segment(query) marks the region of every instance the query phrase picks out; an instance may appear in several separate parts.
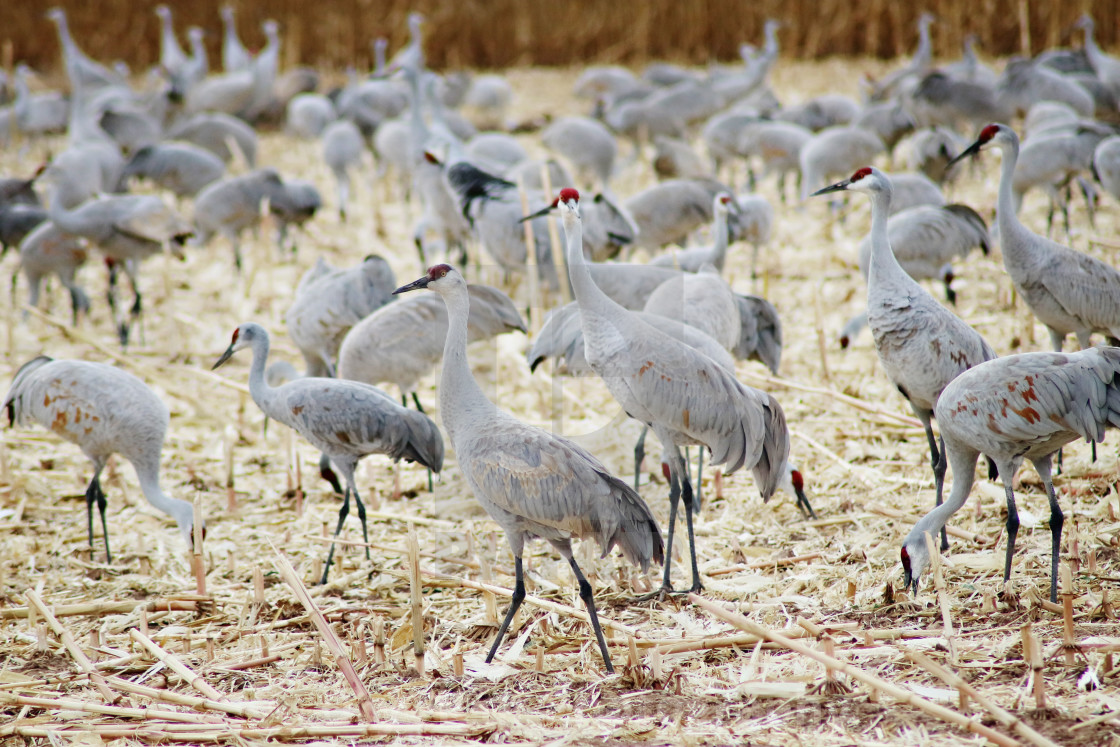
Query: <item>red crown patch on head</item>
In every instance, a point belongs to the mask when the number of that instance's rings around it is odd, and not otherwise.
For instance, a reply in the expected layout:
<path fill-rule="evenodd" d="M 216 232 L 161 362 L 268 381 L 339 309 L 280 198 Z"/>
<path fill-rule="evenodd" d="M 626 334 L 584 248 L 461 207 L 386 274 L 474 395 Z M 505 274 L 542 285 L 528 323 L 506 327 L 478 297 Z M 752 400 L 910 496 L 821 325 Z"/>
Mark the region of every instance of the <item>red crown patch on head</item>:
<path fill-rule="evenodd" d="M 856 171 L 852 176 L 850 180 L 851 182 L 855 182 L 860 180 L 872 174 L 872 169 L 869 167 L 863 167 Z"/>
<path fill-rule="evenodd" d="M 731 196 L 725 194 L 720 197 L 720 202 L 723 204 L 730 204 L 732 200 Z"/>
<path fill-rule="evenodd" d="M 566 202 L 573 200 L 578 203 L 579 199 L 579 194 L 577 190 L 573 188 L 563 188 L 559 194 L 559 201 Z"/>
<path fill-rule="evenodd" d="M 982 130 L 979 136 L 979 140 L 986 143 L 996 136 L 999 130 L 999 126 L 995 124 L 990 124 Z"/>
<path fill-rule="evenodd" d="M 233 331 L 232 335 L 231 344 L 236 343 L 239 337 L 240 329 L 239 327 Z"/>
<path fill-rule="evenodd" d="M 799 470 L 791 470 L 791 482 L 795 490 L 804 490 L 803 477 Z"/>
<path fill-rule="evenodd" d="M 447 275 L 452 269 L 448 264 L 440 264 L 431 267 L 428 272 L 428 277 L 430 281 L 435 281 Z"/>

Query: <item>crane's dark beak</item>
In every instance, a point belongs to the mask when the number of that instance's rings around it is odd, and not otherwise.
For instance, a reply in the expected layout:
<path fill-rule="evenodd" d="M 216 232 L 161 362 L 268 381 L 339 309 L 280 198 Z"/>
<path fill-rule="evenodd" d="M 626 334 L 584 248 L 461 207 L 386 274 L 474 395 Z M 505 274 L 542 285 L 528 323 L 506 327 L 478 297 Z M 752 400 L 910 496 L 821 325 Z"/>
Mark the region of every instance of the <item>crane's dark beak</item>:
<path fill-rule="evenodd" d="M 555 205 L 549 205 L 529 215 L 520 218 L 518 222 L 521 223 L 545 216 L 555 209 Z"/>
<path fill-rule="evenodd" d="M 846 191 L 851 182 L 850 180 L 844 180 L 835 184 L 825 187 L 811 194 L 810 196 L 818 196 L 834 192 L 842 191 Z"/>
<path fill-rule="evenodd" d="M 211 370 L 215 370 L 227 362 L 232 356 L 234 352 L 232 343 L 213 366 Z"/>
<path fill-rule="evenodd" d="M 978 140 L 947 163 L 946 168 L 949 168 L 958 162 L 963 160 L 967 157 L 974 156 L 980 152 L 982 145 L 981 141 Z"/>
<path fill-rule="evenodd" d="M 913 598 L 916 598 L 918 593 L 918 583 L 919 579 L 916 575 L 912 574 L 911 563 L 908 551 L 903 547 L 901 551 L 901 559 L 904 569 L 903 585 L 911 594 Z"/>
<path fill-rule="evenodd" d="M 419 289 L 423 289 L 427 287 L 430 281 L 429 277 L 426 275 L 408 284 L 400 287 L 393 291 L 393 295 L 397 295 L 402 293 Z"/>

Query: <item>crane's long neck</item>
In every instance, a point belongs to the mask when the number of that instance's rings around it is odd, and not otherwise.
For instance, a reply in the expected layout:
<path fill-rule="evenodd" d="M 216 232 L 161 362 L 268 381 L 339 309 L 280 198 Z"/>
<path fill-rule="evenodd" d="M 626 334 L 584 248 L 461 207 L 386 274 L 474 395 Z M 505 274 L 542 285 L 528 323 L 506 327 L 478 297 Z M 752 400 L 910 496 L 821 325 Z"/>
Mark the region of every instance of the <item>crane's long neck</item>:
<path fill-rule="evenodd" d="M 161 15 L 161 38 L 162 52 L 161 57 L 164 57 L 164 62 L 179 61 L 175 58 L 181 57 L 182 53 L 175 36 L 170 13 Z"/>
<path fill-rule="evenodd" d="M 599 288 L 592 278 L 588 264 L 583 252 L 582 241 L 582 225 L 579 216 L 566 210 L 563 217 L 563 222 L 567 246 L 566 253 L 570 279 L 574 295 L 582 314 L 590 313 L 609 314 L 618 305 Z"/>
<path fill-rule="evenodd" d="M 63 231 L 74 235 L 85 236 L 94 228 L 89 221 L 83 219 L 81 213 L 68 207 L 65 203 L 62 190 L 58 185 L 52 184 L 48 189 L 48 199 L 47 216 Z"/>
<path fill-rule="evenodd" d="M 423 158 L 424 151 L 429 135 L 429 131 L 423 115 L 420 81 L 420 74 L 418 69 L 409 68 L 405 70 L 411 93 L 410 122 L 411 145 L 414 157 L 417 161 Z"/>
<path fill-rule="evenodd" d="M 1001 158 L 1001 170 L 997 201 L 997 220 L 1000 234 L 1001 252 L 1006 263 L 1009 259 L 1013 261 L 1032 242 L 1015 240 L 1025 233 L 1030 233 L 1017 217 L 1016 202 L 1013 190 L 1013 182 L 1019 150 L 1019 142 L 1011 141 L 1000 144 Z"/>
<path fill-rule="evenodd" d="M 193 506 L 186 501 L 170 497 L 163 492 L 159 480 L 159 453 L 158 449 L 151 454 L 147 454 L 132 461 L 142 491 L 146 499 L 152 506 L 174 518 L 182 534 L 189 541 L 189 535 L 193 522 Z"/>
<path fill-rule="evenodd" d="M 931 41 L 929 31 L 930 23 L 924 20 L 919 25 L 919 43 L 913 59 L 913 64 L 916 69 L 921 70 L 929 67 L 932 60 L 932 56 Z"/>
<path fill-rule="evenodd" d="M 897 261 L 889 242 L 888 229 L 888 220 L 891 197 L 890 190 L 870 192 L 872 218 L 870 235 L 871 253 L 868 276 L 869 292 L 869 304 L 873 291 L 886 285 L 907 285 L 914 282 Z"/>
<path fill-rule="evenodd" d="M 952 467 L 953 481 L 949 495 L 945 501 L 921 518 L 912 529 L 907 538 L 920 538 L 927 532 L 936 537 L 949 520 L 965 503 L 970 493 L 975 477 L 975 471 L 978 454 L 966 448 L 959 447 L 950 441 L 944 445 Z"/>
<path fill-rule="evenodd" d="M 482 390 L 471 371 L 467 355 L 470 297 L 467 289 L 464 285 L 452 288 L 442 294 L 447 309 L 448 329 L 445 341 L 443 364 L 440 387 L 440 404 L 442 418 L 454 445 L 455 439 L 460 430 L 460 426 L 471 412 L 485 412 L 496 409 Z"/>
<path fill-rule="evenodd" d="M 708 260 L 722 273 L 729 244 L 729 237 L 728 214 L 726 210 L 716 209 L 713 229 L 714 235 L 714 243 Z"/>
<path fill-rule="evenodd" d="M 385 76 L 386 56 L 386 45 L 383 39 L 379 38 L 374 42 L 374 75 L 379 78 Z"/>
<path fill-rule="evenodd" d="M 287 422 L 289 418 L 281 416 L 278 412 L 279 407 L 276 401 L 276 392 L 274 388 L 268 385 L 265 375 L 270 347 L 270 341 L 266 335 L 260 334 L 253 339 L 251 344 L 252 358 L 249 375 L 249 385 L 250 393 L 254 401 L 265 414 L 282 422 Z"/>
<path fill-rule="evenodd" d="M 75 57 L 78 50 L 69 30 L 67 17 L 64 13 L 56 17 L 57 30 L 60 42 L 63 49 L 64 57 L 68 63 Z"/>

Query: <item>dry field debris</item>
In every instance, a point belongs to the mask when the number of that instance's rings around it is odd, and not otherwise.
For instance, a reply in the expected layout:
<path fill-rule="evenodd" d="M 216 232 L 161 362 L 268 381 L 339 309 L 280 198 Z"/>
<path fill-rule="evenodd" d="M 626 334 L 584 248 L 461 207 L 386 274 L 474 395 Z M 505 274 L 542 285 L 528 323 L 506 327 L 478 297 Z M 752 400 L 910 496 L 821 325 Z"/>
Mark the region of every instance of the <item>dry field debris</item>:
<path fill-rule="evenodd" d="M 54 287 L 45 312 L 23 310 L 24 287 L 0 302 L 6 325 L 1 379 L 38 353 L 115 363 L 146 381 L 172 409 L 161 480 L 167 494 L 196 503 L 207 525 L 192 554 L 168 518 L 147 506 L 127 465 L 115 459 L 104 476 L 115 559 L 87 547 L 83 492 L 90 475 L 86 458 L 42 429 L 4 429 L 0 439 L 0 739 L 36 743 L 127 744 L 393 741 L 430 744 L 467 741 L 590 744 L 887 744 L 1120 745 L 1120 475 L 1115 435 L 1100 446 L 1094 463 L 1086 443 L 1067 447 L 1057 486 L 1067 517 L 1059 605 L 1048 602 L 1049 540 L 1040 481 L 1025 467 L 1017 487 L 1022 525 L 1010 589 L 1002 594 L 1003 492 L 999 484 L 979 479 L 918 599 L 901 590 L 900 541 L 934 500 L 923 430 L 885 379 L 867 336 L 840 352 L 834 335 L 865 298 L 855 256 L 868 224 L 867 205 L 856 202 L 837 219 L 823 202 L 781 207 L 772 182 L 759 188 L 776 205 L 776 235 L 761 257 L 761 278 L 751 282 L 748 247 L 733 247 L 725 276 L 739 291 L 763 294 L 778 307 L 786 330 L 781 377 L 740 362 L 738 376 L 778 397 L 790 423 L 792 447 L 819 518 L 806 521 L 784 494 L 764 506 L 747 472 L 725 478 L 719 496 L 709 473 L 696 529 L 705 594 L 637 604 L 631 600 L 659 583 L 584 542 L 576 558 L 591 580 L 618 675 L 606 677 L 569 569 L 544 543 L 533 543 L 526 557 L 529 594 L 495 663 L 482 663 L 514 581 L 508 548 L 458 475 L 452 452 L 431 494 L 424 470 L 371 456 L 360 467 L 359 482 L 368 499 L 372 561 L 366 561 L 356 520 L 346 524 L 331 583 L 316 586 L 339 501 L 317 478 L 317 452 L 279 425 L 265 433 L 244 384 L 247 356 L 217 374 L 209 370 L 239 322 L 258 321 L 273 335 L 273 358 L 297 359 L 282 320 L 300 273 L 321 255 L 342 266 L 375 252 L 388 259 L 402 285 L 420 275 L 410 232 L 416 209 L 395 201 L 395 184 L 360 181 L 347 223 L 339 223 L 318 145 L 265 133 L 260 161 L 321 185 L 328 205 L 297 237 L 297 257 L 279 261 L 268 229 L 245 243 L 245 272 L 237 274 L 224 242 L 148 262 L 144 275 L 146 315 L 135 345 L 121 353 L 104 303 L 75 330 L 61 289 Z M 494 400 L 528 422 L 562 429 L 625 477 L 638 431 L 595 379 L 552 379 L 547 366 L 529 374 L 526 336 L 511 333 L 472 348 L 473 370 Z M 1002 353 L 1046 348 L 1045 331 L 1013 296 L 998 257 L 973 254 L 959 267 L 959 311 Z M 835 61 L 779 65 L 773 85 L 794 100 L 832 90 L 852 93 L 862 64 Z M 514 70 L 520 117 L 579 109 L 570 96 L 574 71 Z M 1108 203 L 1090 232 L 1083 212 L 1075 212 L 1073 245 L 1119 265 L 1117 204 Z M 951 195 L 989 216 L 995 194 L 994 168 L 967 173 Z M 0 154 L 0 172 L 30 173 L 57 145 L 37 140 Z M 665 528 L 668 489 L 654 468 L 640 490 Z M 633 163 L 613 187 L 627 195 L 653 181 L 647 166 Z M 1030 195 L 1023 216 L 1036 230 L 1044 225 L 1044 198 Z M 104 271 L 93 262 L 81 272 L 92 296 L 104 290 Z M 434 376 L 426 378 L 419 399 L 439 422 Z"/>

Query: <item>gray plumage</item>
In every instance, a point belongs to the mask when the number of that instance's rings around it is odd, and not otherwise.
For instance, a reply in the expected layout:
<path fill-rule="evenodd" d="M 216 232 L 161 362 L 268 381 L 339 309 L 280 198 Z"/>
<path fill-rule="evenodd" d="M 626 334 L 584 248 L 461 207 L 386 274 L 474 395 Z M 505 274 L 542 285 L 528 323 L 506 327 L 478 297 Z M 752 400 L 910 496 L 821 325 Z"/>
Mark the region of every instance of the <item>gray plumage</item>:
<path fill-rule="evenodd" d="M 234 9 L 232 5 L 223 5 L 220 9 L 220 14 L 223 24 L 222 59 L 223 67 L 226 72 L 236 72 L 248 68 L 252 62 L 252 57 L 239 38 L 236 27 Z"/>
<path fill-rule="evenodd" d="M 85 240 L 60 230 L 51 220 L 43 220 L 20 242 L 20 269 L 27 279 L 29 287 L 28 305 L 34 307 L 38 305 L 42 280 L 52 274 L 57 276 L 61 284 L 69 291 L 73 318 L 76 323 L 80 314 L 88 312 L 91 305 L 87 293 L 76 281 L 76 272 L 88 258 Z M 14 292 L 17 275 L 13 275 L 12 284 Z"/>
<path fill-rule="evenodd" d="M 715 197 L 712 208 L 714 219 L 712 230 L 712 244 L 708 246 L 697 246 L 679 250 L 671 250 L 665 254 L 654 258 L 648 263 L 652 266 L 678 268 L 684 272 L 697 273 L 704 264 L 711 264 L 721 273 L 725 264 L 727 251 L 730 240 L 728 222 L 728 217 L 734 198 L 728 193 L 721 193 Z"/>
<path fill-rule="evenodd" d="M 924 205 L 894 213 L 887 221 L 888 239 L 896 259 L 909 276 L 916 280 L 939 280 L 945 284 L 946 298 L 954 304 L 957 298 L 951 286 L 955 276 L 951 262 L 955 259 L 964 257 L 977 246 L 987 255 L 989 249 L 990 239 L 985 221 L 972 208 L 961 204 L 952 204 L 941 207 Z M 872 243 L 869 235 L 861 244 L 859 250 L 859 267 L 866 280 L 872 252 Z"/>
<path fill-rule="evenodd" d="M 419 295 L 388 304 L 367 316 L 346 333 L 338 352 L 338 377 L 373 384 L 392 382 L 400 389 L 402 395 L 415 392 L 419 379 L 427 375 L 441 359 L 448 326 L 446 307 L 441 299 L 433 295 Z M 468 325 L 468 342 L 473 343 L 515 330 L 526 331 L 525 324 L 511 300 L 498 289 L 483 285 L 468 285 L 470 303 Z"/>
<path fill-rule="evenodd" d="M 441 414 L 463 475 L 483 508 L 505 531 L 516 562 L 516 585 L 512 605 L 487 658 L 492 658 L 524 594 L 522 559 L 525 540 L 536 536 L 548 541 L 569 563 L 576 575 L 608 672 L 613 670 L 595 611 L 591 588 L 573 558 L 571 539 L 594 537 L 606 555 L 616 544 L 630 561 L 647 570 L 651 561 L 662 562 L 664 554 L 660 531 L 647 505 L 635 491 L 613 475 L 591 454 L 567 439 L 526 424 L 496 406 L 485 396 L 472 375 L 467 358 L 469 296 L 465 279 L 448 265 L 437 265 L 428 275 L 396 292 L 426 287 L 439 293 L 445 300 L 449 322 L 440 387 Z"/>
<path fill-rule="evenodd" d="M 313 93 L 301 93 L 294 96 L 287 104 L 285 120 L 287 132 L 304 139 L 313 139 L 318 138 L 329 124 L 336 120 L 338 115 L 331 99 L 321 94 Z"/>
<path fill-rule="evenodd" d="M 269 348 L 269 334 L 256 323 L 243 323 L 234 331 L 230 346 L 215 364 L 214 369 L 225 363 L 237 351 L 247 347 L 252 348 L 252 362 L 249 374 L 249 388 L 254 401 L 265 415 L 292 428 L 328 457 L 345 479 L 347 487 L 335 536 L 340 532 L 349 510 L 349 496 L 353 494 L 362 526 L 364 540 L 368 542 L 364 505 L 356 488 L 354 473 L 358 461 L 369 454 L 384 454 L 394 462 L 402 459 L 418 463 L 438 473 L 442 468 L 444 452 L 442 437 L 434 422 L 424 414 L 401 407 L 382 391 L 358 382 L 314 377 L 297 379 L 275 388 L 268 385 L 265 378 Z M 333 555 L 333 543 L 321 581 L 325 584 Z"/>
<path fill-rule="evenodd" d="M 307 376 L 334 376 L 339 347 L 347 332 L 361 320 L 391 300 L 396 281 L 392 271 L 387 262 L 379 256 L 369 255 L 360 264 L 350 268 L 334 270 L 302 286 L 285 315 L 288 332 L 304 357 Z"/>
<path fill-rule="evenodd" d="M 1030 353 L 1014 355 L 984 363 L 962 374 L 945 388 L 935 409 L 955 478 L 947 501 L 921 519 L 906 537 L 901 552 L 906 584 L 916 595 L 920 579 L 930 562 L 923 534 L 937 532 L 967 500 L 973 482 L 977 458 L 982 454 L 994 461 L 1005 489 L 1008 512 L 1004 583 L 1009 579 L 1019 521 L 1012 486 L 1015 474 L 1024 460 L 1031 461 L 1043 482 L 1050 505 L 1051 557 L 1050 601 L 1055 602 L 1063 516 L 1051 478 L 1051 456 L 1064 445 L 1079 439 L 1103 441 L 1106 429 L 1120 427 L 1120 348 L 1100 347 L 1073 353 Z"/>
<path fill-rule="evenodd" d="M 671 502 L 669 554 L 678 500 L 683 494 L 690 537 L 694 499 L 679 447 L 697 443 L 710 448 L 712 465 L 725 465 L 725 472 L 733 472 L 744 466 L 753 469 L 758 488 L 765 499 L 772 495 L 785 468 L 789 445 L 784 413 L 774 397 L 741 384 L 715 361 L 642 322 L 603 293 L 595 284 L 583 255 L 578 199 L 576 190 L 562 190 L 560 202 L 568 244 L 567 256 L 572 285 L 580 309 L 588 363 L 603 379 L 611 393 L 629 415 L 651 427 L 661 443 L 670 468 Z M 692 547 L 693 589 L 702 588 Z M 671 588 L 667 561 L 663 587 Z"/>
<path fill-rule="evenodd" d="M 648 188 L 624 200 L 623 206 L 638 227 L 638 235 L 634 245 L 654 250 L 671 243 L 683 244 L 687 236 L 696 229 L 712 221 L 712 203 L 717 194 L 730 190 L 714 180 L 690 179 L 686 180 L 669 180 Z"/>
<path fill-rule="evenodd" d="M 782 325 L 776 309 L 769 301 L 755 296 L 735 294 L 735 301 L 740 317 L 740 338 L 730 352 L 737 360 L 756 360 L 766 366 L 772 374 L 777 375 L 779 371 L 783 344 Z"/>
<path fill-rule="evenodd" d="M 995 357 L 993 350 L 976 331 L 940 304 L 904 271 L 892 251 L 887 228 L 892 185 L 888 177 L 876 169 L 868 167 L 859 170 L 849 179 L 822 190 L 815 194 L 846 190 L 867 192 L 872 204 L 871 249 L 868 276 L 867 316 L 880 361 L 888 378 L 908 402 L 916 417 L 922 422 L 929 445 L 935 481 L 936 504 L 941 506 L 946 460 L 940 452 L 931 427 L 931 417 L 942 390 L 963 371 Z M 942 533 L 942 548 L 947 547 L 947 536 Z"/>
<path fill-rule="evenodd" d="M 86 493 L 89 544 L 93 547 L 93 507 L 96 502 L 101 516 L 107 559 L 111 562 L 106 521 L 106 498 L 100 486 L 100 475 L 111 455 L 119 454 L 133 465 L 143 494 L 149 503 L 175 520 L 182 536 L 190 543 L 193 524 L 193 506 L 188 502 L 167 496 L 159 486 L 161 452 L 169 420 L 168 408 L 141 380 L 126 372 L 105 364 L 74 360 L 55 360 L 43 355 L 25 363 L 18 371 L 3 403 L 11 425 L 37 423 L 78 446 L 94 465 L 94 474 Z"/>
<path fill-rule="evenodd" d="M 192 143 L 212 152 L 228 164 L 233 159 L 234 153 L 230 148 L 231 142 L 243 157 L 250 168 L 255 167 L 258 147 L 258 137 L 255 131 L 243 121 L 231 115 L 219 112 L 209 112 L 194 115 L 172 126 L 167 133 L 168 139 L 178 140 Z"/>
<path fill-rule="evenodd" d="M 205 187 L 221 178 L 225 172 L 225 165 L 219 157 L 204 148 L 188 143 L 167 142 L 143 147 L 135 152 L 126 165 L 121 180 L 137 177 L 145 178 L 181 197 L 196 195 Z"/>
<path fill-rule="evenodd" d="M 645 312 L 680 320 L 708 334 L 729 350 L 739 342 L 741 325 L 738 306 L 730 287 L 712 265 L 703 265 L 698 273 L 682 273 L 659 286 L 650 295 L 643 308 Z"/>
<path fill-rule="evenodd" d="M 345 221 L 351 186 L 350 169 L 360 169 L 364 147 L 364 141 L 358 128 L 351 120 L 339 119 L 329 124 L 324 130 L 322 135 L 324 160 L 335 177 L 337 188 L 338 209 L 341 219 Z"/>
<path fill-rule="evenodd" d="M 46 211 L 42 206 L 20 203 L 8 204 L 0 203 L 0 257 L 10 248 L 19 245 L 32 230 L 46 219 Z"/>
<path fill-rule="evenodd" d="M 998 196 L 997 215 L 1003 261 L 1014 286 L 1036 317 L 1046 325 L 1055 351 L 1060 351 L 1066 335 L 1075 334 L 1081 347 L 1089 347 L 1091 333 L 1100 332 L 1114 338 L 1120 337 L 1120 272 L 1104 262 L 1066 247 L 1032 232 L 1016 216 L 1012 185 L 1019 149 L 1019 138 L 1012 129 L 1003 124 L 992 124 L 982 129 L 979 139 L 958 157 L 963 158 L 990 147 L 1001 150 L 1001 173 Z"/>
<path fill-rule="evenodd" d="M 940 206 L 946 204 L 946 199 L 939 186 L 924 174 L 916 172 L 893 173 L 889 177 L 892 182 L 894 195 L 892 199 L 891 214 L 919 206 L 925 205 Z"/>
<path fill-rule="evenodd" d="M 572 302 L 549 312 L 533 341 L 532 346 L 526 356 L 531 372 L 546 359 L 552 359 L 556 371 L 572 376 L 588 376 L 594 373 L 587 361 L 582 324 L 578 303 Z M 638 311 L 633 313 L 645 323 L 708 356 L 727 371 L 734 373 L 734 360 L 729 352 L 707 333 L 680 320 L 660 315 Z"/>
<path fill-rule="evenodd" d="M 885 145 L 875 133 L 859 125 L 826 128 L 812 137 L 800 150 L 799 158 L 801 173 L 801 198 L 803 202 L 809 195 L 810 190 L 816 189 L 829 179 L 839 175 L 852 172 L 863 164 L 870 163 L 875 156 L 885 151 Z"/>
<path fill-rule="evenodd" d="M 229 177 L 210 184 L 199 193 L 195 202 L 194 223 L 197 244 L 205 244 L 216 234 L 220 234 L 231 243 L 236 266 L 240 269 L 242 262 L 240 235 L 247 228 L 257 225 L 261 221 L 265 202 L 282 207 L 285 200 L 290 198 L 285 189 L 285 183 L 276 170 L 271 168 L 263 168 L 237 176 Z"/>

